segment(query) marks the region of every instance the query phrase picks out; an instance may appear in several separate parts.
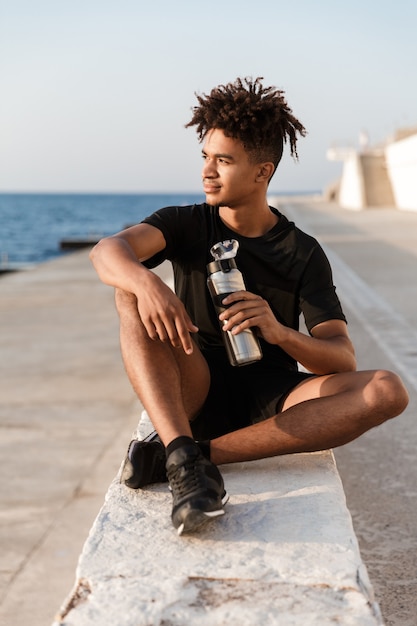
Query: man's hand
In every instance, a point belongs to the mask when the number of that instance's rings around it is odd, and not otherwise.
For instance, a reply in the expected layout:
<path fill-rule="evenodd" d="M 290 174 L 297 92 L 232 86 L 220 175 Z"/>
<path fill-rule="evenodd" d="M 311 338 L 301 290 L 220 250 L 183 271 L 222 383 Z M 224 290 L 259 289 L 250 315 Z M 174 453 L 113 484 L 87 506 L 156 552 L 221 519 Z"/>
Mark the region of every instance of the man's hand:
<path fill-rule="evenodd" d="M 260 296 L 246 291 L 238 291 L 226 297 L 222 302 L 227 307 L 226 311 L 222 312 L 219 317 L 221 321 L 227 322 L 223 327 L 223 331 L 231 331 L 234 335 L 248 328 L 256 327 L 260 336 L 266 341 L 273 344 L 279 344 L 284 332 L 286 328 L 277 321 L 267 301 Z"/>
<path fill-rule="evenodd" d="M 227 322 L 222 328 L 236 334 L 247 328 L 257 327 L 259 335 L 266 341 L 272 344 L 278 345 L 288 354 L 310 371 L 319 375 L 355 370 L 356 363 L 353 345 L 349 337 L 346 324 L 343 320 L 337 319 L 328 320 L 317 325 L 311 329 L 311 336 L 285 326 L 278 321 L 273 314 L 267 302 L 261 297 L 249 292 L 241 291 L 230 295 L 223 300 L 223 304 L 229 307 L 219 317 Z"/>
<path fill-rule="evenodd" d="M 170 343 L 177 348 L 183 348 L 186 354 L 191 354 L 193 350 L 193 344 L 190 334 L 198 331 L 198 327 L 194 325 L 187 313 L 183 304 L 171 289 L 154 273 L 150 272 L 142 279 L 140 289 L 136 294 L 138 305 L 138 312 L 148 334 L 151 339 Z"/>
<path fill-rule="evenodd" d="M 91 250 L 90 257 L 96 270 L 104 283 L 120 289 L 136 296 L 139 315 L 150 338 L 171 343 L 174 347 L 183 348 L 188 355 L 193 352 L 193 344 L 190 333 L 197 332 L 198 328 L 193 324 L 180 300 L 166 284 L 153 272 L 145 267 L 141 262 L 152 257 L 165 248 L 166 243 L 161 230 L 147 224 L 142 223 L 131 227 L 115 235 L 103 239 Z"/>

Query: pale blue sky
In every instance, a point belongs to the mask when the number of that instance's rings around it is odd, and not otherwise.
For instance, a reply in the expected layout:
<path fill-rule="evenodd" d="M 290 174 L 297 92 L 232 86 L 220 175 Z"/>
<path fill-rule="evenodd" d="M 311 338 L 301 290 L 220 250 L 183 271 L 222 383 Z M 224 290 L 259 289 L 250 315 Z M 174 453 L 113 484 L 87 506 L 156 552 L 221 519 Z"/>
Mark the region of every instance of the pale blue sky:
<path fill-rule="evenodd" d="M 323 189 L 341 174 L 341 164 L 326 161 L 326 149 L 335 144 L 357 146 L 359 131 L 367 130 L 372 145 L 383 141 L 400 127 L 417 126 L 417 3 L 413 0 L 383 1 L 352 0 L 343 4 L 335 1 L 225 0 L 200 3 L 195 0 L 35 0 L 0 0 L 0 191 L 200 191 L 201 150 L 194 129 L 184 129 L 196 100 L 193 92 L 207 92 L 214 86 L 234 80 L 238 76 L 264 76 L 266 84 L 285 90 L 289 105 L 310 132 L 299 144 L 300 163 L 294 164 L 287 151 L 270 187 L 272 191 L 297 191 Z"/>

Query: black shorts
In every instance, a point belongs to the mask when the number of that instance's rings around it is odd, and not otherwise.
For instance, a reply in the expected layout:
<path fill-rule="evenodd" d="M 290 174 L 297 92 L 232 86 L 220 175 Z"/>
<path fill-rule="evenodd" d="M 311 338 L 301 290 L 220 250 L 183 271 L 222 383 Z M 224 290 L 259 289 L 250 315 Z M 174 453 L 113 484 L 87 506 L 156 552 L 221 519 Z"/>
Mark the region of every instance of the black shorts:
<path fill-rule="evenodd" d="M 211 439 L 267 419 L 280 412 L 284 401 L 289 392 L 301 382 L 314 376 L 313 374 L 285 369 L 269 362 L 265 358 L 255 363 L 241 367 L 234 367 L 229 364 L 224 350 L 217 352 L 204 354 L 209 366 L 211 374 L 211 384 L 206 401 L 200 412 L 191 425 L 194 437 L 198 440 Z"/>

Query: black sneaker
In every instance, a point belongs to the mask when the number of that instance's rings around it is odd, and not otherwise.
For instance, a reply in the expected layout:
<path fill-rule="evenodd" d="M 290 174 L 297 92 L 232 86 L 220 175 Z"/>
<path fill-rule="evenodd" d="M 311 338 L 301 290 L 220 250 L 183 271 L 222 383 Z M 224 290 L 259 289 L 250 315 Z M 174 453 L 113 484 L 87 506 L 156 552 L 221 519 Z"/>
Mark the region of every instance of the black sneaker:
<path fill-rule="evenodd" d="M 133 489 L 138 489 L 150 484 L 162 482 L 167 482 L 167 475 L 165 466 L 166 460 L 165 448 L 156 431 L 154 431 L 143 440 L 131 440 L 121 473 L 120 482 Z"/>
<path fill-rule="evenodd" d="M 172 521 L 179 535 L 185 532 L 192 532 L 205 523 L 216 517 L 224 514 L 223 505 L 228 501 L 228 496 L 225 490 L 222 477 L 217 467 L 203 456 L 197 445 L 193 444 L 187 444 L 173 451 L 167 459 L 166 468 L 169 482 L 173 497 Z"/>

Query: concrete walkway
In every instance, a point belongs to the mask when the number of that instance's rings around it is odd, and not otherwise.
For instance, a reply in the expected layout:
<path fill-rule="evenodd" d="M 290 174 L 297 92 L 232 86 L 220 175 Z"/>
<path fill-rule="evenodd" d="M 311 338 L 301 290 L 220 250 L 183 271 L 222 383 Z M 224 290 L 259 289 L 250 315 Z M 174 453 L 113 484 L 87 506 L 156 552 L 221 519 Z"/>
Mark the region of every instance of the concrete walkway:
<path fill-rule="evenodd" d="M 118 346 L 118 325 L 114 308 L 112 290 L 99 282 L 89 262 L 87 253 L 82 251 L 42 265 L 33 270 L 2 276 L 0 282 L 1 351 L 0 374 L 0 562 L 0 625 L 5 626 L 42 626 L 50 624 L 57 609 L 73 583 L 77 560 L 88 532 L 101 506 L 108 486 L 115 475 L 125 452 L 128 440 L 140 414 L 134 395 L 125 377 Z"/>
<path fill-rule="evenodd" d="M 417 212 L 399 211 L 391 208 L 360 211 L 348 211 L 323 202 L 301 202 L 285 203 L 281 208 L 303 228 L 319 238 L 331 258 L 336 282 L 349 322 L 349 330 L 354 342 L 360 370 L 384 367 L 397 371 L 402 376 L 410 394 L 410 404 L 402 416 L 366 434 L 356 441 L 334 451 L 362 554 L 387 626 L 415 626 L 417 613 L 417 555 L 416 544 L 417 510 L 416 471 L 417 425 L 416 414 L 417 394 Z"/>
<path fill-rule="evenodd" d="M 102 504 L 108 487 L 116 473 L 141 410 L 126 380 L 118 352 L 117 321 L 112 302 L 112 290 L 100 284 L 84 252 L 64 257 L 31 271 L 0 278 L 0 305 L 2 324 L 2 356 L 0 378 L 1 477 L 0 505 L 1 592 L 0 624 L 10 626 L 42 626 L 49 623 L 72 586 L 76 564 L 87 534 Z M 367 287 L 360 300 L 371 294 L 371 310 L 384 312 L 371 320 L 381 329 L 371 333 L 366 310 L 360 310 L 354 300 L 355 288 L 344 302 L 358 353 L 360 367 L 398 367 L 404 371 L 413 402 L 402 417 L 335 452 L 362 552 L 387 625 L 413 626 L 417 612 L 415 531 L 417 519 L 415 475 L 416 422 L 414 418 L 416 393 L 414 375 L 409 358 L 414 349 L 416 321 L 416 286 L 417 214 L 387 210 L 362 213 L 347 212 L 322 203 L 303 203 L 281 206 L 319 236 L 342 263 L 338 263 L 336 280 L 341 296 L 347 283 Z M 409 351 L 387 332 L 387 319 L 393 311 L 396 327 L 409 336 Z"/>

